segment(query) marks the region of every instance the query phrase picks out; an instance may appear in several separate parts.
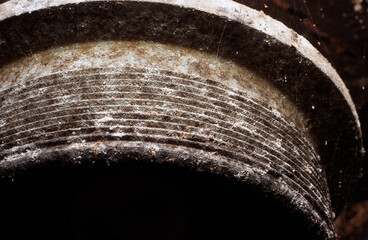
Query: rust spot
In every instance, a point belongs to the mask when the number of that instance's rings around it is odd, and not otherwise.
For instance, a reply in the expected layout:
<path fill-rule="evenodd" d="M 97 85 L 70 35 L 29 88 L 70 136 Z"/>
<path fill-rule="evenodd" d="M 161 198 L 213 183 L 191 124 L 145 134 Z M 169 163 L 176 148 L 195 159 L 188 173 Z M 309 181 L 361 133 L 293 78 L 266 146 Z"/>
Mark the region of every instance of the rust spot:
<path fill-rule="evenodd" d="M 152 151 L 151 152 L 152 156 L 156 156 L 156 151 L 157 149 L 153 147 L 148 148 Z"/>
<path fill-rule="evenodd" d="M 94 146 L 94 156 L 97 157 L 98 153 L 98 147 L 100 143 L 100 141 L 97 141 Z"/>

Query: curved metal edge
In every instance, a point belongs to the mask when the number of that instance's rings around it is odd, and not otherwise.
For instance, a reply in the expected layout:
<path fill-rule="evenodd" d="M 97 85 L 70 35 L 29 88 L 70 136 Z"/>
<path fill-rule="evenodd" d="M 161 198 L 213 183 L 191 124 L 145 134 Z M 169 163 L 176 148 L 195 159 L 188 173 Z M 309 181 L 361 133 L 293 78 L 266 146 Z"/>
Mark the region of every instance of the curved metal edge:
<path fill-rule="evenodd" d="M 238 161 L 230 161 L 225 157 L 205 151 L 197 149 L 193 149 L 183 146 L 177 146 L 157 143 L 141 142 L 115 142 L 103 141 L 96 143 L 91 142 L 79 143 L 75 143 L 67 147 L 61 146 L 47 149 L 46 151 L 30 151 L 24 154 L 20 154 L 16 160 L 4 162 L 0 162 L 0 177 L 4 179 L 17 177 L 17 176 L 31 167 L 41 164 L 56 162 L 62 162 L 66 165 L 71 164 L 80 164 L 83 162 L 91 162 L 93 165 L 96 160 L 104 160 L 108 166 L 123 159 L 126 161 L 142 161 L 163 164 L 174 164 L 191 170 L 225 176 L 237 182 L 241 182 L 250 185 L 257 185 L 261 191 L 268 193 L 287 207 L 295 206 L 299 206 L 299 213 L 305 216 L 310 222 L 312 228 L 317 227 L 318 235 L 323 239 L 330 240 L 335 239 L 333 226 L 331 219 L 325 219 L 318 213 L 310 202 L 301 194 L 293 189 L 287 188 L 284 182 L 264 173 L 263 169 L 258 169 Z"/>
<path fill-rule="evenodd" d="M 198 2 L 191 0 L 148 0 L 118 1 L 72 0 L 59 1 L 51 0 L 46 2 L 40 3 L 34 0 L 30 1 L 14 0 L 0 5 L 0 19 L 5 20 L 17 15 L 21 15 L 28 16 L 27 13 L 37 12 L 37 10 L 41 10 L 59 6 L 62 8 L 68 8 L 68 4 L 77 5 L 80 3 L 95 3 L 99 4 L 114 3 L 125 7 L 129 3 L 135 4 L 148 3 L 164 4 L 179 8 L 179 7 L 188 12 L 195 11 L 214 16 L 226 22 L 234 22 L 247 28 L 262 36 L 267 36 L 268 41 L 264 41 L 270 46 L 274 46 L 278 47 L 277 52 L 281 55 L 286 48 L 288 54 L 282 67 L 287 67 L 289 58 L 294 58 L 294 66 L 298 66 L 298 60 L 301 66 L 306 63 L 305 68 L 313 69 L 310 73 L 316 72 L 317 78 L 321 76 L 321 82 L 313 80 L 311 84 L 318 90 L 318 83 L 327 84 L 333 88 L 333 92 L 326 96 L 320 95 L 321 98 L 325 98 L 339 99 L 339 104 L 331 102 L 334 106 L 343 105 L 343 113 L 348 115 L 348 119 L 344 119 L 345 123 L 348 127 L 348 139 L 354 141 L 354 146 L 349 153 L 347 157 L 338 157 L 340 165 L 339 169 L 344 172 L 346 164 L 350 163 L 349 160 L 359 163 L 364 153 L 359 119 L 353 103 L 346 87 L 329 62 L 305 39 L 281 23 L 269 17 L 262 13 L 242 5 L 229 0 Z M 311 111 L 310 108 L 314 103 L 309 101 L 309 96 L 305 95 L 304 100 L 308 99 L 308 105 L 302 106 L 302 110 Z M 340 194 L 335 198 L 340 200 L 343 189 L 335 184 L 336 189 Z M 318 114 L 328 115 L 328 106 L 322 110 L 318 110 Z M 358 177 L 357 173 L 360 168 L 354 165 L 354 180 Z M 334 131 L 334 128 L 326 128 L 324 135 Z M 329 142 L 328 148 L 333 151 L 337 147 Z M 333 136 L 337 145 L 340 140 L 339 136 Z M 333 182 L 338 182 L 334 176 L 327 180 Z M 318 145 L 324 147 L 324 139 L 321 139 Z M 308 84 L 309 78 L 305 78 L 303 84 Z M 329 127 L 327 120 L 322 127 Z M 339 122 L 335 117 L 337 126 L 341 126 Z M 330 115 L 327 119 L 334 120 Z M 301 86 L 300 91 L 303 91 L 304 86 Z M 335 164 L 335 158 L 330 158 Z M 320 116 L 316 115 L 310 118 L 315 118 Z M 3 14 L 10 9 L 9 13 Z M 342 148 L 342 143 L 338 147 Z M 316 59 L 312 58 L 317 55 Z M 321 151 L 325 151 L 322 147 Z M 332 163 L 328 163 L 328 167 Z"/>
<path fill-rule="evenodd" d="M 362 139 L 362 133 L 359 118 L 354 104 L 347 88 L 340 77 L 328 61 L 308 40 L 301 36 L 291 29 L 287 27 L 282 23 L 268 16 L 261 11 L 255 10 L 241 4 L 228 0 L 209 0 L 205 1 L 189 0 L 134 0 L 131 2 L 141 2 L 162 3 L 180 6 L 214 14 L 243 24 L 273 37 L 285 45 L 294 47 L 302 56 L 311 61 L 325 74 L 329 77 L 344 97 L 354 116 L 357 129 L 359 135 L 358 138 Z M 26 13 L 30 13 L 45 8 L 54 7 L 73 3 L 76 4 L 84 2 L 98 2 L 98 0 L 52 0 L 40 2 L 35 0 L 30 1 L 12 0 L 0 5 L 0 21 L 8 18 Z M 123 3 L 130 0 L 119 1 L 111 0 L 107 1 L 119 2 Z M 361 154 L 363 155 L 365 151 L 361 143 Z"/>

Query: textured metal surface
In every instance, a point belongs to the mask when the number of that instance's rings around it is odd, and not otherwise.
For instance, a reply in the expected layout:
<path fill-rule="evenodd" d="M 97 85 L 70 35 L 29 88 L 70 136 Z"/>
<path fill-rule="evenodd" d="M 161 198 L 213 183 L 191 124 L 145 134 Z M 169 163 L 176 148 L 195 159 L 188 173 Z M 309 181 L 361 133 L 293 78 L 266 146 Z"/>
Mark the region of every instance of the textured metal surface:
<path fill-rule="evenodd" d="M 298 126 L 306 135 L 307 133 L 305 122 L 302 118 L 301 114 L 295 114 L 298 110 L 286 96 L 279 97 L 283 94 L 274 86 L 255 72 L 231 61 L 201 51 L 165 44 L 141 41 L 104 41 L 102 42 L 95 42 L 76 44 L 55 48 L 37 53 L 28 57 L 22 58 L 9 64 L 5 67 L 0 69 L 0 74 L 2 77 L 2 89 L 9 88 L 16 84 L 24 84 L 25 81 L 57 72 L 72 71 L 89 68 L 124 67 L 163 69 L 180 73 L 198 76 L 219 82 L 235 90 L 241 90 L 246 91 L 247 95 L 254 98 L 262 98 L 265 102 L 276 114 L 285 116 Z"/>
<path fill-rule="evenodd" d="M 143 0 L 134 2 L 151 3 L 163 3 L 211 13 L 230 20 L 239 22 L 254 29 L 262 32 L 289 46 L 296 48 L 301 55 L 315 63 L 321 71 L 328 75 L 347 100 L 356 119 L 358 122 L 358 117 L 352 101 L 347 89 L 338 75 L 327 60 L 304 38 L 285 26 L 281 23 L 265 15 L 261 12 L 252 9 L 240 4 L 228 0 L 222 1 L 213 1 L 200 2 L 193 0 L 182 1 L 172 0 Z M 32 2 L 26 1 L 18 1 L 14 0 L 0 6 L 0 11 L 3 13 L 0 19 L 1 20 L 14 16 L 32 12 L 40 9 L 65 5 L 74 3 L 95 2 L 93 1 L 78 0 L 50 1 L 40 3 L 36 1 Z M 116 1 L 117 4 L 121 3 L 122 5 L 127 6 L 125 1 Z"/>
<path fill-rule="evenodd" d="M 116 161 L 124 156 L 135 154 L 151 156 L 156 161 L 169 161 L 195 167 L 200 170 L 208 170 L 238 178 L 243 181 L 258 185 L 274 194 L 287 197 L 292 205 L 296 204 L 316 223 L 328 227 L 324 219 L 330 219 L 330 208 L 326 183 L 318 157 L 309 142 L 286 120 L 243 92 L 230 89 L 216 82 L 196 77 L 166 72 L 143 69 L 110 69 L 104 68 L 58 74 L 27 81 L 21 86 L 8 89 L 1 94 L 4 100 L 1 111 L 7 124 L 3 125 L 1 133 L 2 167 L 10 167 L 13 163 L 17 165 L 30 164 L 48 159 L 70 159 L 79 160 L 105 157 L 108 161 Z M 9 105 L 8 98 L 14 103 Z"/>
<path fill-rule="evenodd" d="M 103 158 L 108 162 L 132 157 L 138 160 L 168 162 L 228 176 L 258 187 L 305 216 L 324 240 L 334 238 L 332 222 L 333 214 L 329 192 L 331 191 L 333 208 L 339 209 L 340 198 L 350 183 L 340 181 L 347 176 L 354 180 L 359 176 L 359 167 L 352 169 L 346 168 L 346 164 L 358 162 L 362 153 L 360 129 L 355 110 L 347 91 L 337 74 L 326 60 L 304 39 L 280 23 L 258 12 L 231 1 L 182 2 L 172 1 L 135 2 L 131 1 L 90 2 L 64 5 L 75 1 L 48 1 L 44 3 L 23 1 L 11 1 L 1 5 L 0 37 L 1 75 L 0 163 L 3 176 L 30 165 L 55 160 L 73 163 Z"/>

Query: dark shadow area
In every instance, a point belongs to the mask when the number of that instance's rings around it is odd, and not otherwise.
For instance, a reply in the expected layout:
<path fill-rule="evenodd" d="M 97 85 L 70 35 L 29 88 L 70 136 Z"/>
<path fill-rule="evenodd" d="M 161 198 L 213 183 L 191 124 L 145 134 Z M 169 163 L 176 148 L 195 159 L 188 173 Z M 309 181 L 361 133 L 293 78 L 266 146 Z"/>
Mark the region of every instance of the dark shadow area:
<path fill-rule="evenodd" d="M 106 165 L 98 162 L 94 164 L 84 164 L 73 166 L 48 165 L 31 169 L 11 180 L 1 182 L 1 219 L 0 230 L 2 239 L 142 239 L 317 239 L 299 216 L 291 213 L 277 202 L 256 190 L 231 181 L 227 178 L 170 166 L 132 163 Z"/>

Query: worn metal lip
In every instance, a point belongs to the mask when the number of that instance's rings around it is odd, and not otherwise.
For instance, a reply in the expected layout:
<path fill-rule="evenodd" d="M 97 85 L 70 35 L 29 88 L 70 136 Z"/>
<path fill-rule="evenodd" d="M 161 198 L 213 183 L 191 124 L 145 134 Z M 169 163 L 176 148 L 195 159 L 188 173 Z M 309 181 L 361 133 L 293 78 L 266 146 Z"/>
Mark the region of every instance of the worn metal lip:
<path fill-rule="evenodd" d="M 258 11 L 241 4 L 228 0 L 209 0 L 205 1 L 189 0 L 124 0 L 122 1 L 110 0 L 103 2 L 120 2 L 124 5 L 124 2 L 136 2 L 159 3 L 168 4 L 193 9 L 212 14 L 232 20 L 264 33 L 276 39 L 282 43 L 290 47 L 294 47 L 303 57 L 313 62 L 322 72 L 328 76 L 344 97 L 355 119 L 359 136 L 356 137 L 362 138 L 362 135 L 359 118 L 354 104 L 347 88 L 338 74 L 325 57 L 305 38 L 296 33 L 295 31 L 287 27 L 282 23 L 270 17 L 261 11 Z M 29 1 L 11 0 L 0 5 L 0 22 L 11 17 L 40 10 L 46 8 L 55 7 L 68 4 L 74 4 L 92 2 L 101 2 L 97 0 L 57 0 L 41 1 L 33 0 Z M 361 152 L 364 153 L 363 147 L 361 147 Z"/>
<path fill-rule="evenodd" d="M 347 119 L 335 124 L 334 127 L 342 127 L 349 131 L 347 139 L 354 142 L 352 149 L 341 149 L 341 152 L 349 152 L 348 159 L 340 156 L 330 159 L 334 163 L 338 160 L 344 167 L 337 170 L 349 171 L 349 168 L 344 169 L 349 160 L 356 160 L 360 158 L 364 151 L 362 144 L 362 136 L 359 119 L 353 102 L 346 87 L 339 76 L 328 61 L 303 37 L 279 22 L 266 15 L 261 11 L 257 11 L 238 3 L 228 0 L 211 0 L 207 1 L 185 0 L 134 0 L 118 1 L 110 0 L 106 1 L 86 0 L 65 0 L 59 1 L 53 0 L 40 2 L 35 0 L 26 1 L 18 0 L 12 0 L 0 5 L 0 22 L 5 22 L 9 19 L 21 15 L 27 16 L 42 10 L 60 7 L 61 8 L 75 7 L 84 4 L 109 4 L 111 3 L 124 5 L 130 3 L 138 5 L 145 3 L 159 4 L 180 8 L 186 11 L 195 11 L 206 15 L 210 15 L 225 22 L 234 22 L 247 28 L 255 32 L 258 36 L 271 38 L 270 46 L 274 45 L 281 46 L 278 50 L 279 57 L 284 49 L 293 51 L 287 57 L 295 57 L 299 62 L 295 66 L 303 65 L 304 61 L 310 64 L 302 67 L 305 69 L 312 67 L 317 72 L 317 77 L 321 77 L 322 82 L 309 78 L 304 79 L 303 84 L 309 84 L 309 79 L 311 79 L 311 85 L 318 86 L 318 83 L 324 83 L 334 89 L 335 96 L 330 93 L 319 97 L 323 98 L 330 97 L 333 99 L 338 99 L 342 106 L 342 113 L 348 115 Z M 318 109 L 320 113 L 326 117 L 328 113 Z M 339 180 L 331 178 L 332 183 Z M 329 144 L 329 148 L 334 148 L 333 144 Z M 323 126 L 329 126 L 326 121 Z M 309 96 L 304 96 L 304 100 L 306 100 Z M 337 143 L 340 139 L 334 139 Z M 328 116 L 330 120 L 334 117 Z M 355 174 L 353 177 L 358 178 Z M 0 45 L 4 42 L 0 41 Z"/>
<path fill-rule="evenodd" d="M 310 61 L 327 77 L 322 80 L 327 80 L 327 78 L 332 81 L 329 86 L 333 85 L 341 94 L 340 98 L 344 101 L 344 112 L 348 112 L 350 118 L 355 122 L 349 122 L 348 127 L 355 128 L 354 133 L 357 139 L 361 140 L 361 131 L 358 116 L 351 98 L 346 87 L 336 72 L 328 61 L 304 38 L 300 36 L 292 30 L 288 28 L 283 24 L 269 17 L 265 14 L 229 0 L 212 0 L 206 1 L 186 0 L 154 0 L 116 1 L 74 0 L 67 0 L 57 1 L 53 0 L 41 2 L 35 0 L 29 1 L 13 0 L 0 5 L 0 22 L 12 17 L 24 14 L 35 12 L 39 10 L 71 4 L 100 2 L 101 3 L 114 2 L 124 4 L 124 2 L 147 3 L 151 3 L 166 4 L 178 7 L 179 6 L 192 11 L 198 11 L 210 14 L 224 19 L 224 21 L 233 21 L 255 30 L 265 35 L 270 36 L 275 39 L 280 43 L 289 48 L 295 48 L 296 53 L 292 54 L 299 55 Z"/>
<path fill-rule="evenodd" d="M 93 165 L 96 161 L 105 162 L 108 167 L 118 162 L 123 163 L 131 163 L 138 162 L 152 164 L 164 164 L 167 166 L 178 166 L 190 171 L 199 172 L 214 175 L 224 176 L 234 183 L 246 184 L 249 186 L 257 186 L 258 190 L 266 192 L 269 196 L 273 196 L 276 201 L 292 211 L 298 206 L 304 206 L 294 214 L 307 216 L 311 226 L 319 228 L 318 234 L 321 238 L 317 239 L 334 239 L 333 234 L 332 224 L 329 219 L 325 219 L 316 211 L 311 203 L 304 196 L 294 189 L 285 190 L 285 188 L 278 188 L 280 183 L 268 175 L 262 175 L 262 170 L 254 168 L 244 163 L 237 161 L 229 161 L 227 157 L 212 154 L 206 151 L 180 146 L 156 143 L 144 142 L 112 142 L 105 141 L 98 144 L 88 142 L 82 143 L 76 143 L 66 148 L 62 146 L 48 149 L 43 152 L 35 152 L 33 159 L 37 159 L 34 161 L 29 161 L 29 157 L 25 156 L 21 156 L 18 161 L 0 164 L 0 181 L 10 181 L 28 170 L 38 166 L 56 163 L 60 163 L 64 166 L 75 164 L 88 164 Z M 274 191 L 270 191 L 270 186 L 273 186 Z M 244 171 L 244 168 L 248 168 L 249 172 Z M 98 146 L 103 145 L 103 149 Z M 119 149 L 119 151 L 114 151 L 114 149 Z M 286 196 L 284 199 L 280 196 Z M 79 158 L 82 154 L 83 158 Z"/>
<path fill-rule="evenodd" d="M 356 148 L 355 157 L 361 158 L 364 154 L 364 150 L 362 140 L 362 133 L 359 118 L 354 104 L 347 88 L 338 74 L 326 58 L 303 37 L 299 35 L 293 30 L 287 27 L 282 23 L 268 16 L 261 11 L 258 11 L 236 2 L 229 0 L 210 0 L 206 1 L 188 0 L 121 0 L 123 1 L 109 0 L 102 1 L 94 0 L 52 0 L 44 1 L 30 0 L 26 1 L 22 0 L 10 0 L 0 5 L 0 22 L 16 16 L 23 15 L 39 11 L 39 10 L 65 6 L 70 4 L 75 5 L 87 3 L 112 3 L 124 5 L 130 3 L 149 3 L 164 4 L 201 12 L 222 18 L 226 21 L 232 21 L 270 37 L 277 41 L 268 43 L 271 45 L 281 44 L 287 48 L 295 50 L 290 57 L 294 57 L 311 63 L 320 71 L 319 75 L 324 75 L 330 82 L 335 88 L 344 102 L 345 111 L 348 111 L 351 116 L 348 123 L 348 127 L 354 132 L 351 137 L 356 143 L 355 150 Z M 0 46 L 7 43 L 0 40 Z M 311 79 L 311 85 L 313 85 L 313 79 Z M 309 84 L 309 82 L 304 82 L 304 84 Z"/>

